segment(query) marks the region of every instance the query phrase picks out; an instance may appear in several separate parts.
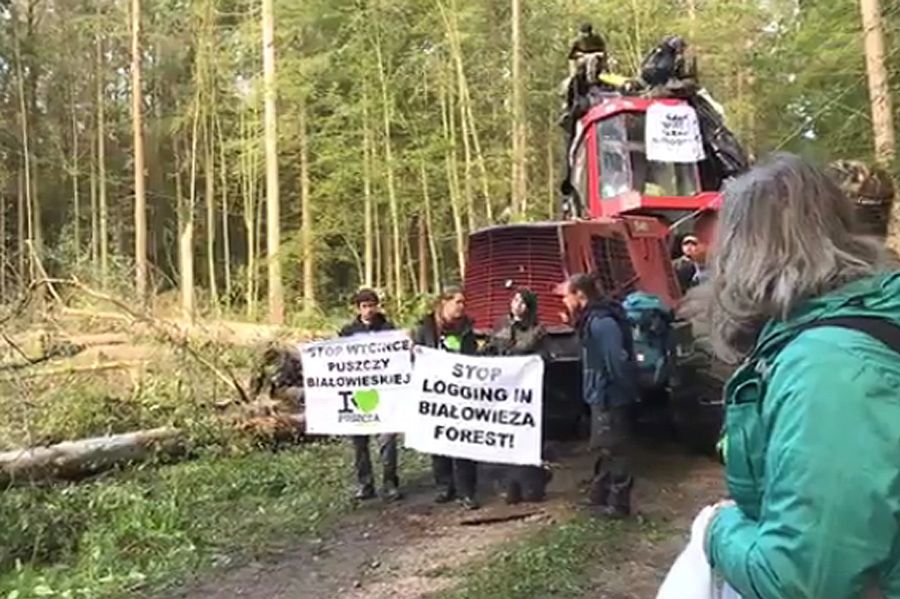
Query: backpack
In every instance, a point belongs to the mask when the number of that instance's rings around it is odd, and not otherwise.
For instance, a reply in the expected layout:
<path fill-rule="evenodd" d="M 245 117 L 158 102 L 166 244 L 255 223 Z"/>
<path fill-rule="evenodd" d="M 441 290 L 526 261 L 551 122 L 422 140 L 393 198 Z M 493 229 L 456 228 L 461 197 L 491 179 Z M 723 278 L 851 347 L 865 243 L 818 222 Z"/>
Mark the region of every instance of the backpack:
<path fill-rule="evenodd" d="M 850 316 L 846 317 L 833 317 L 814 320 L 798 327 L 794 335 L 782 345 L 786 345 L 804 331 L 811 329 L 823 327 L 839 327 L 862 332 L 879 341 L 895 352 L 900 356 L 900 325 L 884 318 L 873 316 Z M 723 421 L 719 440 L 715 447 L 720 463 L 724 465 L 727 443 L 726 425 Z"/>
<path fill-rule="evenodd" d="M 622 304 L 632 331 L 635 364 L 638 385 L 642 389 L 658 389 L 668 382 L 672 365 L 670 341 L 671 324 L 674 319 L 674 312 L 659 296 L 642 292 L 635 292 L 628 295 Z"/>

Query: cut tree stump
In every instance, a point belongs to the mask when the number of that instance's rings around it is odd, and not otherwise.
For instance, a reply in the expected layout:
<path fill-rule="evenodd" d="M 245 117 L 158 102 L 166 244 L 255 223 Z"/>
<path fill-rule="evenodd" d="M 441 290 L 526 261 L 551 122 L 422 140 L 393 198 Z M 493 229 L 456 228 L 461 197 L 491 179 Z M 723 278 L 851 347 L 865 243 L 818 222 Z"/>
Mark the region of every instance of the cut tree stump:
<path fill-rule="evenodd" d="M 73 480 L 82 478 L 118 465 L 145 460 L 158 455 L 174 456 L 184 453 L 188 446 L 184 433 L 178 429 L 164 427 L 109 436 L 62 442 L 51 446 L 12 450 L 0 453 L 0 488 L 54 479 Z"/>

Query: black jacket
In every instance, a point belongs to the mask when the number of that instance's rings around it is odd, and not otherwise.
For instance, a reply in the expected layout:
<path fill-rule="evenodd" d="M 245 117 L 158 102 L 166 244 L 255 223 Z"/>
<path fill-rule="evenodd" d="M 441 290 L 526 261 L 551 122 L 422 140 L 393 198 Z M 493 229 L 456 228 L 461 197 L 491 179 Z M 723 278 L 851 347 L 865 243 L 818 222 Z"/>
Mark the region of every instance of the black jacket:
<path fill-rule="evenodd" d="M 506 356 L 517 356 L 535 354 L 543 355 L 544 343 L 546 331 L 538 321 L 537 306 L 537 297 L 529 290 L 521 290 L 520 293 L 527 307 L 527 311 L 522 320 L 516 320 L 510 315 L 495 329 L 483 351 L 485 355 Z"/>
<path fill-rule="evenodd" d="M 454 335 L 460 338 L 460 353 L 470 355 L 477 354 L 477 343 L 471 319 L 465 317 L 451 330 L 442 332 L 438 330 L 437 322 L 434 313 L 428 313 L 417 325 L 413 333 L 413 340 L 415 344 L 438 349 L 443 349 L 443 337 Z"/>
<path fill-rule="evenodd" d="M 352 321 L 343 327 L 339 332 L 339 336 L 345 337 L 360 333 L 374 332 L 392 330 L 396 327 L 383 315 L 378 313 L 370 324 L 363 323 L 358 316 Z"/>

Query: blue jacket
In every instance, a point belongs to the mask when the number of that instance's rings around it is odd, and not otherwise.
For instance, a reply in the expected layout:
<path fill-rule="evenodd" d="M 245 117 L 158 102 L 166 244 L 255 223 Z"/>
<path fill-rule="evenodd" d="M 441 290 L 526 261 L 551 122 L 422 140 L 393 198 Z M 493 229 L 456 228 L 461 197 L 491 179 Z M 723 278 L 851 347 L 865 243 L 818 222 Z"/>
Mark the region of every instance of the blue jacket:
<path fill-rule="evenodd" d="M 632 403 L 636 397 L 634 375 L 632 342 L 629 329 L 625 323 L 623 314 L 617 315 L 615 310 L 606 306 L 590 306 L 582 317 L 578 327 L 582 347 L 583 399 L 588 405 L 600 405 L 606 407 L 616 407 Z"/>

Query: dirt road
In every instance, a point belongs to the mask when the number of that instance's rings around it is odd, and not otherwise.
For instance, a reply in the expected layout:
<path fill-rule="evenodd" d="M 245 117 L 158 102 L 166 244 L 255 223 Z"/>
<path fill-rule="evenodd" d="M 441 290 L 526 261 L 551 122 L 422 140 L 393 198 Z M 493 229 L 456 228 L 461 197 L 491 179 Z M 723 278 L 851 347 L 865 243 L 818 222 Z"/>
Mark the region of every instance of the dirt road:
<path fill-rule="evenodd" d="M 259 599 L 419 599 L 458 586 L 469 569 L 465 566 L 539 531 L 571 518 L 583 493 L 584 481 L 592 463 L 580 446 L 556 447 L 558 462 L 545 504 L 511 508 L 495 495 L 489 497 L 481 511 L 466 513 L 453 506 L 437 506 L 431 503 L 432 491 L 428 486 L 411 489 L 405 501 L 389 506 L 375 504 L 359 509 L 325 537 L 278 550 L 265 558 L 213 575 L 166 596 L 182 599 L 215 599 L 236 598 Z M 721 495 L 719 466 L 707 458 L 686 455 L 682 450 L 669 448 L 643 453 L 637 458 L 640 477 L 636 489 L 637 517 L 659 524 L 651 539 L 635 531 L 616 541 L 616 549 L 589 571 L 593 589 L 589 596 L 620 599 L 652 597 L 663 575 L 685 540 L 684 533 L 698 509 Z"/>

